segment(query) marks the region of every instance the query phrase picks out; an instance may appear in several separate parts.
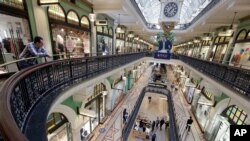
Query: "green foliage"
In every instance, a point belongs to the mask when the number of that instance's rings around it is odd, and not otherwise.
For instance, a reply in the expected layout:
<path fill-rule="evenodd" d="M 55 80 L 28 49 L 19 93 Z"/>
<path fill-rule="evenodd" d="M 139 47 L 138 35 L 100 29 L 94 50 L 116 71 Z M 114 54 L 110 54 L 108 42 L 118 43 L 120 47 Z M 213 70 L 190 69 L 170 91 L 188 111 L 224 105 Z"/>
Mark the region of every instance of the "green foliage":
<path fill-rule="evenodd" d="M 157 33 L 157 39 L 156 37 L 157 43 L 158 45 L 159 41 L 161 41 L 163 36 L 164 37 L 166 37 L 172 44 L 174 41 L 174 36 L 173 32 L 163 33 L 164 32 L 161 32 Z"/>

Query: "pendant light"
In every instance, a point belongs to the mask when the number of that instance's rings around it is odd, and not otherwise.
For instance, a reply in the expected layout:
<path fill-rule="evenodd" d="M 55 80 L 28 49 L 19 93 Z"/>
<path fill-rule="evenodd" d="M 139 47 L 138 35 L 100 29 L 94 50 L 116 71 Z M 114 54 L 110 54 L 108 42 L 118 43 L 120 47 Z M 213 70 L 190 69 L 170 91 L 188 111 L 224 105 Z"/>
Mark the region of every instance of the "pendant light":
<path fill-rule="evenodd" d="M 122 31 L 120 24 L 120 15 L 119 13 L 118 25 L 116 31 L 117 33 L 121 33 Z"/>
<path fill-rule="evenodd" d="M 237 12 L 235 12 L 234 15 L 233 20 L 228 30 L 227 31 L 228 35 L 232 35 L 233 33 L 233 25 Z"/>

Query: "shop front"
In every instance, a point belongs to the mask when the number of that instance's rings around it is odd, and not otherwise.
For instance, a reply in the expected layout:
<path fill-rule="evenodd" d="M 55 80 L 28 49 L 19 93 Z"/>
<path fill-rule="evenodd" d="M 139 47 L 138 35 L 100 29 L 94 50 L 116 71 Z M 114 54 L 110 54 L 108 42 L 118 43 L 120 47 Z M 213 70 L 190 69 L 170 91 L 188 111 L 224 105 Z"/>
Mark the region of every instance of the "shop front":
<path fill-rule="evenodd" d="M 211 41 L 207 40 L 203 40 L 202 42 L 202 46 L 200 52 L 200 59 L 207 60 L 208 56 L 209 49 L 210 47 Z"/>
<path fill-rule="evenodd" d="M 108 93 L 104 84 L 102 83 L 95 85 L 94 88 L 93 93 L 89 96 L 88 96 L 87 100 L 83 106 L 79 109 L 79 113 L 84 116 L 84 124 L 82 128 L 81 129 L 81 137 L 82 141 L 85 141 L 89 139 L 93 131 L 98 125 L 104 123 L 104 122 L 107 118 L 108 113 L 106 109 L 106 97 L 107 93 Z"/>
<path fill-rule="evenodd" d="M 0 27 L 0 64 L 2 64 L 19 59 L 19 56 L 22 51 L 27 44 L 31 41 L 32 41 L 30 25 L 28 13 L 27 5 L 26 1 L 20 0 L 18 1 L 0 1 L 0 20 L 1 18 Z M 12 65 L 11 65 L 6 68 L 0 68 L 0 72 L 15 72 L 18 70 L 16 65 L 14 64 Z"/>
<path fill-rule="evenodd" d="M 231 37 L 223 36 L 217 36 L 214 41 L 213 47 L 211 51 L 210 52 L 209 56 L 209 60 L 212 61 L 220 63 L 222 63 L 223 60 L 228 47 L 229 39 L 230 41 Z"/>
<path fill-rule="evenodd" d="M 235 67 L 240 67 L 248 69 L 250 68 L 250 30 L 247 31 L 247 29 L 242 29 L 242 31 L 241 29 L 236 37 L 235 44 L 235 45 L 231 58 L 230 65 L 237 66 Z"/>
<path fill-rule="evenodd" d="M 189 81 L 187 81 L 185 82 L 185 86 L 186 88 L 184 94 L 185 92 L 185 97 L 188 103 L 191 104 L 191 103 L 193 99 L 194 93 L 196 89 L 196 84 L 194 84 L 192 80 L 190 81 L 189 82 L 190 79 L 189 78 L 185 79 Z"/>
<path fill-rule="evenodd" d="M 124 98 L 125 94 L 124 90 L 126 89 L 126 84 L 125 86 L 126 80 L 126 79 L 124 80 L 122 76 L 117 79 L 113 81 L 112 88 L 111 87 L 112 91 L 111 107 L 112 112 L 114 110 L 121 101 Z"/>
<path fill-rule="evenodd" d="M 125 47 L 125 33 L 116 33 L 116 50 L 118 50 L 118 53 L 123 53 L 127 52 L 127 49 Z"/>
<path fill-rule="evenodd" d="M 90 25 L 89 20 L 87 16 L 83 15 L 79 19 L 79 15 L 73 10 L 69 10 L 66 15 L 65 12 L 62 6 L 58 5 L 51 5 L 53 6 L 49 6 L 48 11 L 49 25 L 50 25 L 52 41 L 53 53 L 59 55 L 54 58 L 57 59 L 62 59 L 67 57 L 76 58 L 82 57 L 89 56 L 91 51 L 90 46 Z"/>
<path fill-rule="evenodd" d="M 229 141 L 230 139 L 229 140 L 230 129 L 230 125 L 244 125 L 247 115 L 242 109 L 235 105 L 234 105 L 227 107 L 221 114 L 217 114 L 213 123 L 212 128 L 212 132 L 211 134 L 208 138 L 208 140 L 223 141 Z"/>
<path fill-rule="evenodd" d="M 47 118 L 47 135 L 48 141 L 73 141 L 73 139 L 71 125 L 68 121 L 66 117 L 63 114 L 59 113 L 51 113 Z"/>
<path fill-rule="evenodd" d="M 127 78 L 128 84 L 128 89 L 129 91 L 132 87 L 134 82 L 133 74 L 132 70 L 128 72 L 128 80 Z"/>
<path fill-rule="evenodd" d="M 197 94 L 196 95 L 192 103 L 192 111 L 193 111 L 195 116 L 202 131 L 204 132 L 209 120 L 209 116 L 210 112 L 214 105 L 214 95 L 209 92 L 206 89 L 205 91 L 205 87 L 203 87 L 201 91 L 201 95 Z M 199 95 L 198 98 L 196 96 Z M 198 103 L 195 103 L 196 102 Z"/>
<path fill-rule="evenodd" d="M 97 54 L 98 56 L 105 55 L 111 55 L 115 53 L 115 50 L 113 48 L 113 31 L 112 27 L 104 26 L 99 26 L 95 27 L 97 28 Z"/>

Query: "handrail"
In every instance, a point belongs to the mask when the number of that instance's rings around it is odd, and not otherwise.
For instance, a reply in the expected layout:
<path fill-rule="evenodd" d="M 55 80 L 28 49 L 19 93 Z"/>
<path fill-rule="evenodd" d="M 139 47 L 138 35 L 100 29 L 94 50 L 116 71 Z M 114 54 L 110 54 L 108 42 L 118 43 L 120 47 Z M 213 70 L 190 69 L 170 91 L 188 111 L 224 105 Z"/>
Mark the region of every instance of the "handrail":
<path fill-rule="evenodd" d="M 100 55 L 104 52 L 98 52 L 90 54 L 92 56 L 86 56 L 84 55 L 83 57 L 83 53 L 67 53 L 55 54 L 48 58 L 52 58 L 52 59 L 52 61 L 55 60 L 61 60 L 73 58 L 83 58 L 97 56 L 102 56 L 117 55 L 117 53 L 104 55 Z M 24 61 L 34 59 L 44 58 L 45 62 L 44 60 L 45 63 L 48 62 L 47 57 L 28 57 L 30 58 L 25 58 L 19 59 L 2 64 L 0 64 L 0 68 L 3 68 L 13 64 L 16 64 L 19 71 L 20 67 L 19 69 L 19 64 L 17 64 L 21 61 Z M 136 53 L 140 53 L 138 52 L 132 52 L 126 53 L 122 52 L 124 53 L 118 53 L 119 55 L 123 54 Z M 55 59 L 53 59 L 55 57 L 62 57 L 63 55 L 63 58 Z M 8 73 L 7 71 L 6 73 Z M 78 55 L 80 56 L 77 56 Z M 76 56 L 78 57 L 75 57 Z"/>
<path fill-rule="evenodd" d="M 50 62 L 36 65 L 26 69 L 24 69 L 13 75 L 6 81 L 0 94 L 0 132 L 4 139 L 8 141 L 23 141 L 32 140 L 41 141 L 46 138 L 46 121 L 50 106 L 59 94 L 62 91 L 66 89 L 70 86 L 78 83 L 82 81 L 104 73 L 112 69 L 139 59 L 145 56 L 144 52 L 139 53 L 127 54 L 122 54 L 107 56 L 102 56 L 79 58 L 60 60 Z M 46 104 L 42 103 L 42 101 L 46 101 Z M 40 135 L 41 137 L 36 137 Z"/>
<path fill-rule="evenodd" d="M 152 92 L 165 95 L 166 97 L 167 95 L 168 101 L 169 116 L 170 132 L 170 141 L 179 141 L 179 137 L 177 131 L 177 129 L 175 117 L 175 112 L 173 103 L 172 96 L 169 90 L 164 87 L 164 88 L 156 86 L 149 85 L 145 87 L 144 87 L 141 92 L 132 111 L 131 112 L 130 116 L 128 117 L 128 121 L 126 122 L 122 132 L 122 139 L 123 141 L 127 141 L 137 115 L 141 105 L 146 92 Z"/>
<path fill-rule="evenodd" d="M 213 78 L 221 82 L 227 86 L 228 88 L 233 90 L 248 97 L 250 96 L 250 70 L 248 69 L 232 66 L 226 64 L 222 64 L 217 62 L 213 62 L 196 58 L 191 57 L 183 55 L 179 55 L 179 59 L 183 61 L 185 63 L 190 65 L 197 70 L 208 75 Z"/>

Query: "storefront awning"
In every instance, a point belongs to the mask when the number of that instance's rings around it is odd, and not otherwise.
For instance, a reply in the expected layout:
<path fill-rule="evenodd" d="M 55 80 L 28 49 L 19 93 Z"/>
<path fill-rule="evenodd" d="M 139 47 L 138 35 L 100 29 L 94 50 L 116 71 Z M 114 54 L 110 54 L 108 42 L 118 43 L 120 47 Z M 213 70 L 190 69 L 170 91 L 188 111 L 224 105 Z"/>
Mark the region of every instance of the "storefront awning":
<path fill-rule="evenodd" d="M 81 115 L 93 118 L 97 117 L 96 112 L 92 110 L 89 110 L 85 108 L 79 108 L 79 114 L 81 114 Z"/>

